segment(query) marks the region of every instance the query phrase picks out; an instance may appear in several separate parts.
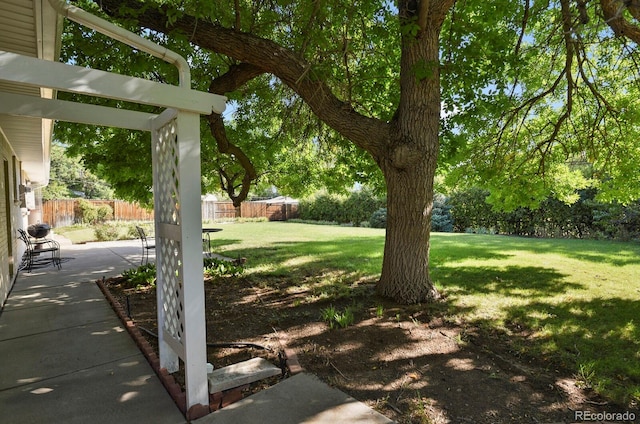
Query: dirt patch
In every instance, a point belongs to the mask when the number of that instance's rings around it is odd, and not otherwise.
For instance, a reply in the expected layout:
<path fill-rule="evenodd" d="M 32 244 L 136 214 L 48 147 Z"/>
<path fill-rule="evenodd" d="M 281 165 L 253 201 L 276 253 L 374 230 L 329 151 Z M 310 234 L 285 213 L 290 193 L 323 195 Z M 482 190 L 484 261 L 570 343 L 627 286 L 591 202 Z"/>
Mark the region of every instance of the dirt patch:
<path fill-rule="evenodd" d="M 588 391 L 578 388 L 574 376 L 550 363 L 513 355 L 502 336 L 449 319 L 446 303 L 403 307 L 375 296 L 373 281 L 362 281 L 353 285 L 348 296 L 334 296 L 331 300 L 302 284 L 294 286 L 284 281 L 271 281 L 263 287 L 245 277 L 220 277 L 205 281 L 207 334 L 207 343 L 249 342 L 266 348 L 209 347 L 208 358 L 217 368 L 257 356 L 265 357 L 278 365 L 278 354 L 285 346 L 295 351 L 303 368 L 399 423 L 565 423 L 578 421 L 574 411 L 621 412 L 629 408 L 609 404 Z M 156 339 L 145 331 L 156 332 L 156 295 L 153 289 L 123 289 L 121 277 L 105 281 L 106 287 L 143 331 L 152 346 L 157 349 Z M 332 329 L 326 320 L 328 307 L 340 312 L 351 310 L 354 322 L 343 328 L 335 321 Z M 275 379 L 252 386 L 251 391 L 259 390 L 278 381 Z M 176 381 L 182 381 L 180 373 L 175 374 Z M 634 409 L 636 419 L 640 413 Z"/>

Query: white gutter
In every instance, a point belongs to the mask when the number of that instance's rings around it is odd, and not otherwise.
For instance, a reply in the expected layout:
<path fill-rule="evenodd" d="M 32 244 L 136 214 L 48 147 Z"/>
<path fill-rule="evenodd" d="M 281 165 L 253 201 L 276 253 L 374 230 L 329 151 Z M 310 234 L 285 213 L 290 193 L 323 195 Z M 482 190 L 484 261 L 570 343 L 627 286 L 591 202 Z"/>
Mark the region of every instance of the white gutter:
<path fill-rule="evenodd" d="M 87 27 L 95 30 L 111 38 L 122 42 L 130 46 L 150 54 L 176 66 L 179 72 L 179 83 L 180 87 L 191 88 L 191 78 L 189 65 L 183 57 L 176 53 L 166 48 L 156 44 L 144 38 L 121 27 L 115 25 L 101 18 L 95 16 L 73 5 L 67 4 L 65 0 L 49 0 L 50 5 L 61 15 L 66 17 L 71 20 Z"/>

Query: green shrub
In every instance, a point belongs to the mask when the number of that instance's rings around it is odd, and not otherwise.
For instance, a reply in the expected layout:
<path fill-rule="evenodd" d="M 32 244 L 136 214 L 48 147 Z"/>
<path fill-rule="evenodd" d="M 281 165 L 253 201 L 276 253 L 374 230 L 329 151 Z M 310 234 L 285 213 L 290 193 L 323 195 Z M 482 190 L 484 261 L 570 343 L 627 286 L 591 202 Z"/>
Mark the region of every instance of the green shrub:
<path fill-rule="evenodd" d="M 346 200 L 342 204 L 344 219 L 343 223 L 353 223 L 353 225 L 360 225 L 361 222 L 368 221 L 372 214 L 379 209 L 385 206 L 385 201 L 366 189 L 352 192 Z"/>
<path fill-rule="evenodd" d="M 314 198 L 306 200 L 300 202 L 299 207 L 299 217 L 304 220 L 344 222 L 344 218 L 341 219 L 342 214 L 342 200 L 337 196 L 329 194 L 320 194 Z"/>
<path fill-rule="evenodd" d="M 80 223 L 87 224 L 93 224 L 98 220 L 98 215 L 97 208 L 90 202 L 81 198 L 77 203 L 76 214 L 77 219 Z"/>
<path fill-rule="evenodd" d="M 95 234 L 98 241 L 109 241 L 118 240 L 120 237 L 120 226 L 115 223 L 102 223 L 104 224 L 99 224 L 94 227 Z"/>
<path fill-rule="evenodd" d="M 372 214 L 377 210 L 385 205 L 385 200 L 378 197 L 369 190 L 364 189 L 352 192 L 348 197 L 332 195 L 333 194 L 320 194 L 312 198 L 301 201 L 299 208 L 299 218 L 305 221 L 313 221 L 336 222 L 339 224 L 350 224 L 356 226 L 364 221 L 368 221 Z"/>
<path fill-rule="evenodd" d="M 123 238 L 130 239 L 139 239 L 140 237 L 136 227 L 141 227 L 144 231 L 148 238 L 153 238 L 155 231 L 155 227 L 153 222 L 145 221 L 136 221 L 134 222 L 120 223 L 121 226 L 126 227 L 126 230 L 124 231 Z"/>
<path fill-rule="evenodd" d="M 593 188 L 577 190 L 578 200 L 572 204 L 567 204 L 552 197 L 543 200 L 536 209 L 525 207 L 519 207 L 509 211 L 497 211 L 488 201 L 490 192 L 477 188 L 470 188 L 453 194 L 448 202 L 451 206 L 451 214 L 453 218 L 455 231 L 499 233 L 519 236 L 565 238 L 592 238 L 631 241 L 640 239 L 640 200 L 623 205 L 618 203 L 606 203 L 598 200 L 598 190 Z"/>
<path fill-rule="evenodd" d="M 385 208 L 380 208 L 372 214 L 369 223 L 370 221 L 370 226 L 373 228 L 386 228 L 387 214 L 387 209 Z"/>
<path fill-rule="evenodd" d="M 113 219 L 114 214 L 113 213 L 113 209 L 111 206 L 104 204 L 106 205 L 101 205 L 96 208 L 97 220 L 97 222 L 104 222 Z"/>
<path fill-rule="evenodd" d="M 128 239 L 136 239 L 140 237 L 136 228 L 136 224 L 134 223 L 128 223 L 126 226 L 126 231 L 125 238 Z"/>
<path fill-rule="evenodd" d="M 82 223 L 92 225 L 98 223 L 102 223 L 113 218 L 113 209 L 108 204 L 98 206 L 89 201 L 81 198 L 77 203 L 76 210 L 76 220 Z"/>
<path fill-rule="evenodd" d="M 469 228 L 473 229 L 483 227 L 488 228 L 495 227 L 498 221 L 498 215 L 487 202 L 489 192 L 485 190 L 477 188 L 472 188 L 466 190 L 453 193 L 449 199 L 449 204 L 452 206 L 450 211 L 453 221 L 454 231 L 460 232 L 464 232 Z"/>
<path fill-rule="evenodd" d="M 155 287 L 156 283 L 156 267 L 154 263 L 147 263 L 149 264 L 142 265 L 138 267 L 123 271 L 122 275 L 128 280 L 124 285 L 129 288 L 136 287 L 138 288 L 146 286 Z"/>
<path fill-rule="evenodd" d="M 242 274 L 244 271 L 243 261 L 232 261 L 216 258 L 204 258 L 204 274 L 210 276 L 221 275 L 225 275 L 236 276 Z"/>

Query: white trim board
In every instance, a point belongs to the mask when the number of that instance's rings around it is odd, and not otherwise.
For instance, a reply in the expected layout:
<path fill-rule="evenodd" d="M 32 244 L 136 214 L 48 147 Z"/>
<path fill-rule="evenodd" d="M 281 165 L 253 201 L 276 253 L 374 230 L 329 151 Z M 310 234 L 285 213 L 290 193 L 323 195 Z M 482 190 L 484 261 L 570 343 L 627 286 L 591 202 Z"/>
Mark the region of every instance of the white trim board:
<path fill-rule="evenodd" d="M 0 81 L 50 88 L 58 90 L 101 97 L 182 110 L 207 115 L 213 112 L 222 113 L 225 108 L 226 97 L 222 96 L 155 82 L 139 78 L 121 75 L 103 71 L 32 58 L 10 52 L 0 51 Z"/>
<path fill-rule="evenodd" d="M 159 115 L 95 105 L 48 99 L 25 95 L 0 92 L 0 114 L 4 114 L 48 119 L 94 125 L 115 127 L 133 130 L 151 131 L 151 125 L 154 118 Z"/>

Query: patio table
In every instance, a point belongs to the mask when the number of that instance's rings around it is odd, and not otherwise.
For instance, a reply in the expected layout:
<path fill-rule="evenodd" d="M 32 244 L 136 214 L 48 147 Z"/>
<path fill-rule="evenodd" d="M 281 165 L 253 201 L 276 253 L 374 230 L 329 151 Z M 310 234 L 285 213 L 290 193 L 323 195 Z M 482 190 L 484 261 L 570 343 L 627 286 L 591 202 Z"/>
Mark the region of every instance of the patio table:
<path fill-rule="evenodd" d="M 202 231 L 203 236 L 202 239 L 203 245 L 207 244 L 206 245 L 205 251 L 208 255 L 211 254 L 211 234 L 214 233 L 222 231 L 222 229 L 220 228 L 203 228 Z"/>

